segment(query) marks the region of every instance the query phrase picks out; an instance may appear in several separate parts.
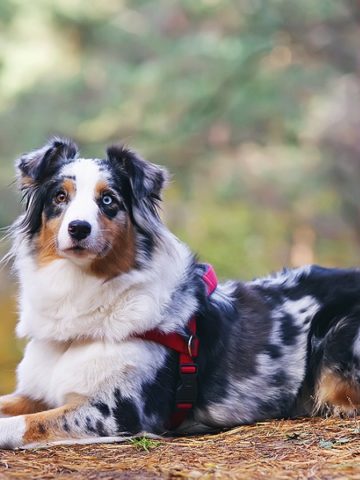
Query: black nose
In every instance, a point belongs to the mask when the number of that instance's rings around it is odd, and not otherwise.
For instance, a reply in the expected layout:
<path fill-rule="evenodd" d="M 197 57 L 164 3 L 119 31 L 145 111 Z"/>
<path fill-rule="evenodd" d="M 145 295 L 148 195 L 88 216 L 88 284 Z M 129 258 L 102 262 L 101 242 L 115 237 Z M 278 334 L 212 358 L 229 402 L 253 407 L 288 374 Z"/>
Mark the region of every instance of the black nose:
<path fill-rule="evenodd" d="M 71 222 L 70 223 L 68 227 L 68 231 L 71 237 L 76 240 L 82 240 L 89 236 L 91 232 L 91 226 L 88 222 L 76 220 Z"/>

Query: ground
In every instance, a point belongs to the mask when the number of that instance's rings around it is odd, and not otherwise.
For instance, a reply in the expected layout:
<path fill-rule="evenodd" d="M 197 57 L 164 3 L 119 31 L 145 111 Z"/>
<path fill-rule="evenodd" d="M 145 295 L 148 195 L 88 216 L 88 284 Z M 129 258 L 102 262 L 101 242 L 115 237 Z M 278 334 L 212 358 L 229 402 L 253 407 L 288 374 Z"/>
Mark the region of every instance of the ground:
<path fill-rule="evenodd" d="M 241 427 L 214 435 L 167 439 L 156 441 L 146 439 L 112 445 L 77 446 L 73 447 L 57 447 L 27 451 L 0 451 L 0 479 L 74 479 L 78 480 L 159 479 L 266 479 L 286 480 L 290 479 L 333 480 L 360 480 L 360 420 L 332 418 L 324 419 L 314 418 L 304 420 L 267 422 Z"/>

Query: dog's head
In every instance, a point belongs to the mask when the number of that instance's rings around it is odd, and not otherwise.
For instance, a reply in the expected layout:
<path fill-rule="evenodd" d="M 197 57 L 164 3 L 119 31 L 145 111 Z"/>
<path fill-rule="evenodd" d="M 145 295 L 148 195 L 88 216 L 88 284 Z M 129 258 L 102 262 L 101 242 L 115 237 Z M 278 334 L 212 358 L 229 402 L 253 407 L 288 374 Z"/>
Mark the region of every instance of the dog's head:
<path fill-rule="evenodd" d="M 85 159 L 79 157 L 77 147 L 71 140 L 55 139 L 42 148 L 22 156 L 17 162 L 19 184 L 26 201 L 26 210 L 17 228 L 23 232 L 31 244 L 40 264 L 45 264 L 59 258 L 66 258 L 90 270 L 96 275 L 111 277 L 134 268 L 141 258 L 150 253 L 161 224 L 158 215 L 157 209 L 161 191 L 167 176 L 165 170 L 140 158 L 137 154 L 123 146 L 113 146 L 107 149 L 107 159 Z"/>

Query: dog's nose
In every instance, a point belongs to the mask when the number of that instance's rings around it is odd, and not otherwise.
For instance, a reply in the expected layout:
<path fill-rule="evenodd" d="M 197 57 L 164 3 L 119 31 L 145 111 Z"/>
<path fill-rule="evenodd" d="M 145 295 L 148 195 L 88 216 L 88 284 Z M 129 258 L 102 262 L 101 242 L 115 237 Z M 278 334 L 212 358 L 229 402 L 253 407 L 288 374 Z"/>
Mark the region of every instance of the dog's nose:
<path fill-rule="evenodd" d="M 91 232 L 91 226 L 88 222 L 84 221 L 77 220 L 69 223 L 68 227 L 68 231 L 71 237 L 76 240 L 82 240 L 89 236 Z"/>

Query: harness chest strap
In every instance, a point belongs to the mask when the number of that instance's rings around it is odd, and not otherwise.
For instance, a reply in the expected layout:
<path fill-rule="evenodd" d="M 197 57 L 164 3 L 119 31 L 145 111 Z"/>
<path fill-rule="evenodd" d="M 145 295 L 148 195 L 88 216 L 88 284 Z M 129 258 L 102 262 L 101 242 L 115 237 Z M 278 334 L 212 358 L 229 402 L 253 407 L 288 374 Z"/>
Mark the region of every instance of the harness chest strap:
<path fill-rule="evenodd" d="M 185 420 L 189 412 L 194 406 L 197 396 L 197 375 L 198 371 L 196 361 L 199 350 L 199 338 L 196 336 L 197 322 L 196 316 L 192 316 L 187 326 L 189 334 L 188 337 L 178 333 L 172 333 L 166 334 L 156 329 L 137 336 L 139 338 L 155 342 L 174 350 L 179 353 L 179 367 L 180 383 L 177 389 L 176 396 L 176 408 L 169 421 L 169 429 L 175 429 Z M 208 264 L 205 267 L 205 272 L 202 277 L 205 284 L 208 297 L 212 294 L 218 285 L 216 274 L 212 266 Z"/>

